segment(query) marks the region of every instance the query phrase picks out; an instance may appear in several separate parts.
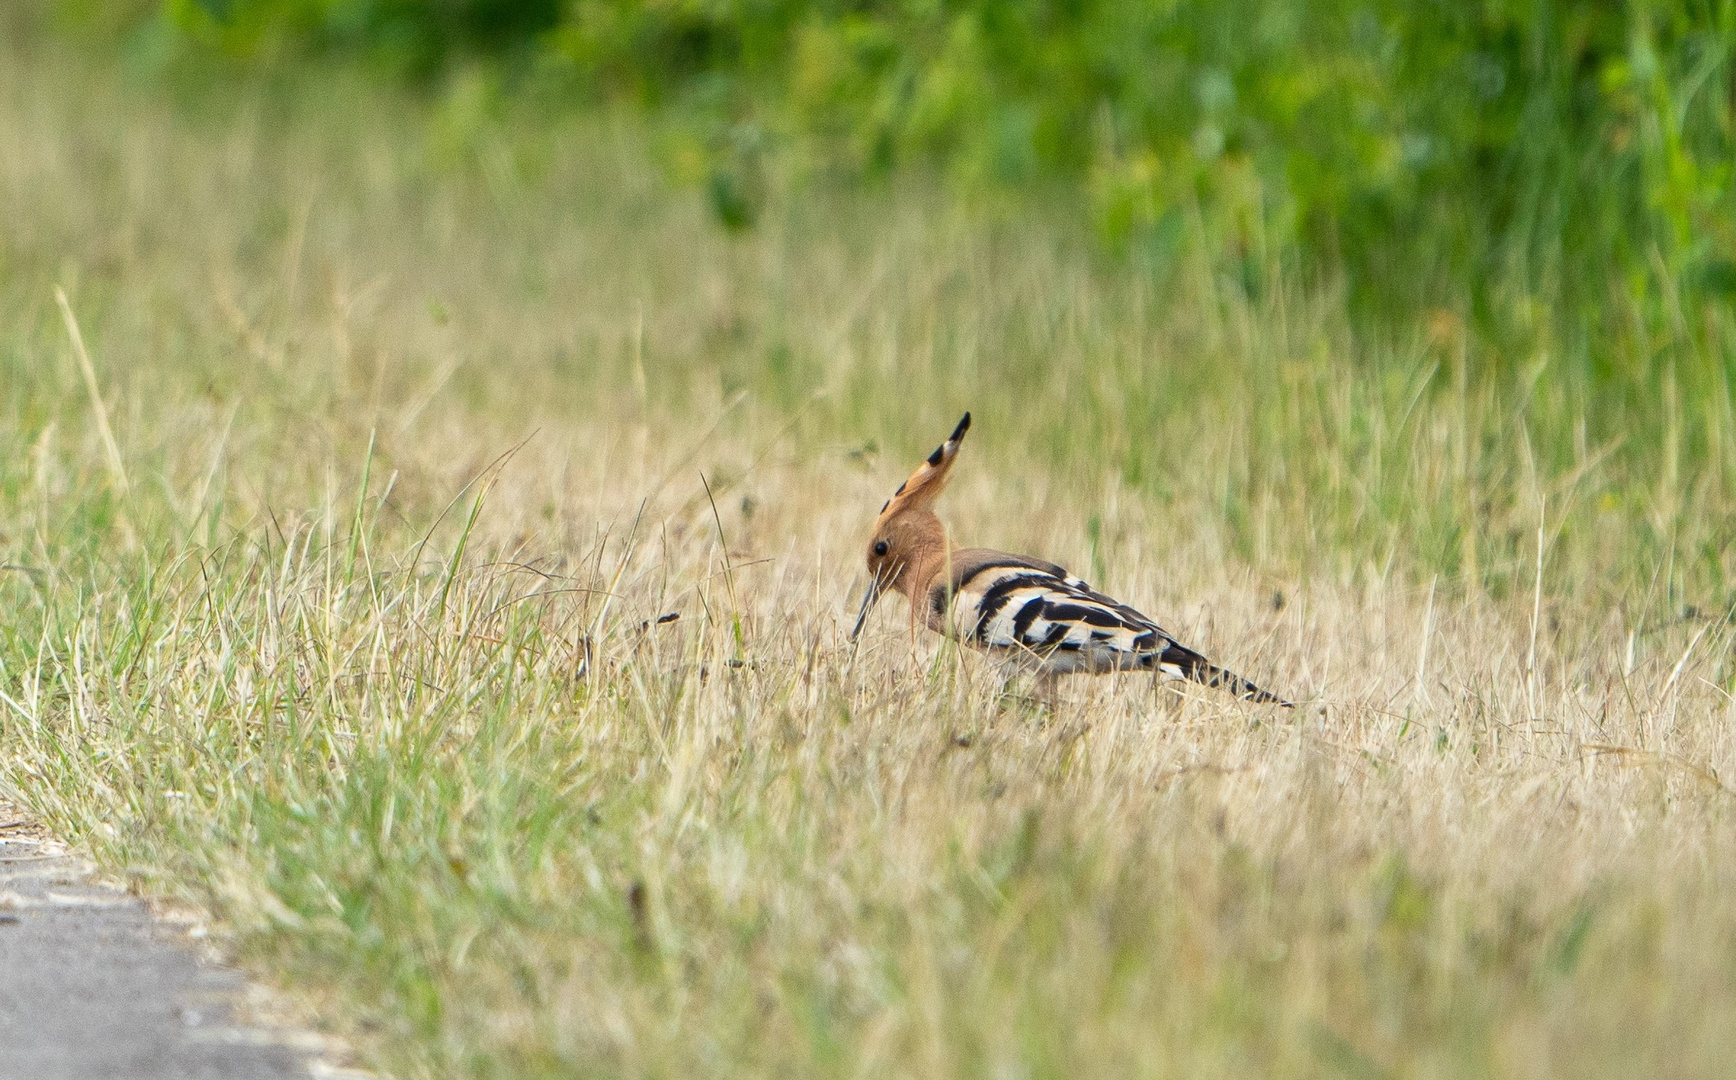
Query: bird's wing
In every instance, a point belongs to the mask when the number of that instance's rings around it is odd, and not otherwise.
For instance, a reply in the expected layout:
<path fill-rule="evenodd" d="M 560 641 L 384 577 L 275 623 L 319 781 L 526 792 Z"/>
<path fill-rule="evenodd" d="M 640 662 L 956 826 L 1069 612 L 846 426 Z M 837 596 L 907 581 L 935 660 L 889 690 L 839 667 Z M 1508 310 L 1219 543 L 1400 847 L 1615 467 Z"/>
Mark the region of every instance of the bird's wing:
<path fill-rule="evenodd" d="M 955 563 L 951 590 L 939 589 L 930 597 L 933 610 L 958 639 L 990 651 L 1021 654 L 1049 673 L 1135 669 L 1156 670 L 1170 677 L 1220 685 L 1252 700 L 1282 703 L 1279 698 L 1206 660 L 1202 655 L 1180 644 L 1158 624 L 1133 608 L 1093 589 L 1087 582 L 1056 565 L 1038 560 L 984 551 L 970 551 Z"/>
<path fill-rule="evenodd" d="M 950 627 L 958 638 L 984 648 L 1027 651 L 1041 657 L 1057 653 L 1080 653 L 1081 668 L 1151 666 L 1153 658 L 1176 642 L 1163 629 L 1137 611 L 1094 590 L 1086 582 L 1055 565 L 1014 556 L 963 566 L 955 575 L 950 608 Z"/>

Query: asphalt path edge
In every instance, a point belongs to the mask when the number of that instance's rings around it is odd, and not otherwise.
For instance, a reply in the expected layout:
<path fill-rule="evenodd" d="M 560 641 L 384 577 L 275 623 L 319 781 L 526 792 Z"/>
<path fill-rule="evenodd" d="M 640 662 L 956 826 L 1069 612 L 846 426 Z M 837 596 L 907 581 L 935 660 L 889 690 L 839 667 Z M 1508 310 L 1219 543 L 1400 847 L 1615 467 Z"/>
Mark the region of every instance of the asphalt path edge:
<path fill-rule="evenodd" d="M 187 912 L 158 910 L 100 874 L 97 866 L 54 838 L 14 801 L 0 794 L 0 1080 L 306 1080 L 381 1080 L 380 1075 L 357 1067 L 344 1043 L 288 1021 L 280 997 L 221 963 L 207 939 L 203 920 Z"/>

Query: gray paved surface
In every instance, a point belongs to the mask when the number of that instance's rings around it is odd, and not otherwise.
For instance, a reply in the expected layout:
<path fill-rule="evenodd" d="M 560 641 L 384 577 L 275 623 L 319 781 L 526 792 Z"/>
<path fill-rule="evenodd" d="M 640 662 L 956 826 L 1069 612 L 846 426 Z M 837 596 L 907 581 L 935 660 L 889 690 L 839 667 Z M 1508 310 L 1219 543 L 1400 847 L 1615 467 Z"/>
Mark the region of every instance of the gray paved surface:
<path fill-rule="evenodd" d="M 94 879 L 88 862 L 67 854 L 0 799 L 0 1080 L 282 1080 L 293 1077 L 360 1075 L 314 1063 L 304 1035 L 237 1024 L 234 1007 L 245 984 L 239 976 L 203 961 L 184 934 L 154 919 L 141 902 Z"/>

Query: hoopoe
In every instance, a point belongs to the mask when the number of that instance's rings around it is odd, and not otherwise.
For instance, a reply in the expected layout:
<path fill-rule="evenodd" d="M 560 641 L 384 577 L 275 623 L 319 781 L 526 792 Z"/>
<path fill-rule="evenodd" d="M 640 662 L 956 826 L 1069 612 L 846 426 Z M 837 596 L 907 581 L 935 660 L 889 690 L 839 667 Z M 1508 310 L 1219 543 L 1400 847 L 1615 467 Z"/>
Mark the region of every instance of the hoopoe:
<path fill-rule="evenodd" d="M 1152 669 L 1166 676 L 1221 686 L 1251 701 L 1293 707 L 1289 703 L 1185 647 L 1142 613 L 1105 595 L 1054 563 L 988 549 L 954 547 L 932 507 L 948 478 L 972 418 L 967 412 L 949 437 L 915 471 L 881 509 L 866 556 L 871 578 L 850 638 L 855 641 L 877 601 L 889 588 L 910 601 L 913 632 L 919 614 L 929 628 L 1036 672 L 1047 686 L 1058 675 Z"/>

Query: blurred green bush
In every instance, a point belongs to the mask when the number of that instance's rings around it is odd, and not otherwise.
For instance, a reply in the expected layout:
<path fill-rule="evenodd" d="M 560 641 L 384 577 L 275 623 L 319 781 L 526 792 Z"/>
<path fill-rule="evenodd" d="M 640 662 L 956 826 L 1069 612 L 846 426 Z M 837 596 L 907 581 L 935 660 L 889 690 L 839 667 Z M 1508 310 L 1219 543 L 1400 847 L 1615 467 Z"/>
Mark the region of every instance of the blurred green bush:
<path fill-rule="evenodd" d="M 1354 294 L 1414 304 L 1470 290 L 1483 315 L 1523 322 L 1537 306 L 1592 322 L 1610 289 L 1727 302 L 1736 292 L 1736 72 L 1734 0 L 816 0 L 164 0 L 132 10 L 191 45 L 245 58 L 358 53 L 409 79 L 428 80 L 474 61 L 557 76 L 576 94 L 637 103 L 671 126 L 674 170 L 706 186 L 725 224 L 750 226 L 773 175 L 873 178 L 910 165 L 937 171 L 969 198 L 1039 187 L 1075 201 L 1109 249 L 1164 263 L 1181 244 L 1202 244 L 1249 287 L 1285 264 L 1346 274 Z M 69 8 L 108 8 L 91 0 L 67 0 Z"/>

